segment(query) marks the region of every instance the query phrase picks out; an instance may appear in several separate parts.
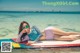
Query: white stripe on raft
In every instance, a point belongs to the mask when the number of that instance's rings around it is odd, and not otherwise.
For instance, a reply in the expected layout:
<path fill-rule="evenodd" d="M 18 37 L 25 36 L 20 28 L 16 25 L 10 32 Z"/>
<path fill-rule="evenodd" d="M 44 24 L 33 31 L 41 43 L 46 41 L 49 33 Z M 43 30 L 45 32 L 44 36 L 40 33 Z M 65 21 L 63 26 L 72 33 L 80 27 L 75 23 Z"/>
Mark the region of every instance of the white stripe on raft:
<path fill-rule="evenodd" d="M 41 41 L 38 43 L 31 44 L 31 46 L 36 47 L 61 47 L 74 46 L 80 46 L 80 38 L 79 40 L 71 41 L 72 42 L 64 41 Z"/>

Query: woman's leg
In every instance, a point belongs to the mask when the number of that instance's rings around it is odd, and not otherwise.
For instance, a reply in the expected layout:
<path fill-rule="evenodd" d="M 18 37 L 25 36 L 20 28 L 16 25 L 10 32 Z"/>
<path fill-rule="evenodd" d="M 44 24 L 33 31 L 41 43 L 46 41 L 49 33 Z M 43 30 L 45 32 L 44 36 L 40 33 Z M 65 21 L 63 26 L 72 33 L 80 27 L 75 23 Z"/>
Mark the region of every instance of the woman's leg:
<path fill-rule="evenodd" d="M 57 40 L 61 40 L 66 41 L 70 41 L 79 39 L 78 36 L 74 35 L 70 35 L 68 36 L 61 36 L 57 38 L 54 39 Z"/>
<path fill-rule="evenodd" d="M 65 35 L 79 35 L 80 33 L 76 32 L 66 32 L 60 29 L 54 27 L 51 29 L 54 33 L 55 34 L 67 36 Z"/>

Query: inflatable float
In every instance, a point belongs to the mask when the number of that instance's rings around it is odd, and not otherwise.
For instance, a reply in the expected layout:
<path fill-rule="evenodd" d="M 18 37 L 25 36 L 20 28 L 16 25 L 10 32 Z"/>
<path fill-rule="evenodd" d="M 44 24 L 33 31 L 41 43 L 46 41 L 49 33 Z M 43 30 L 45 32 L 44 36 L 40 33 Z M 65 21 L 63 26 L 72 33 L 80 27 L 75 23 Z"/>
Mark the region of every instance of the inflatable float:
<path fill-rule="evenodd" d="M 9 42 L 7 41 L 12 42 L 12 47 L 15 48 L 28 48 L 26 49 L 33 48 L 49 48 L 62 47 L 80 47 L 80 38 L 79 40 L 71 41 L 39 41 L 32 43 L 34 44 L 27 45 L 27 42 L 23 42 L 19 43 L 14 42 L 15 39 L 2 39 L 1 41 L 0 39 L 0 43 L 4 41 L 5 41 Z M 1 48 L 1 43 L 0 46 Z"/>

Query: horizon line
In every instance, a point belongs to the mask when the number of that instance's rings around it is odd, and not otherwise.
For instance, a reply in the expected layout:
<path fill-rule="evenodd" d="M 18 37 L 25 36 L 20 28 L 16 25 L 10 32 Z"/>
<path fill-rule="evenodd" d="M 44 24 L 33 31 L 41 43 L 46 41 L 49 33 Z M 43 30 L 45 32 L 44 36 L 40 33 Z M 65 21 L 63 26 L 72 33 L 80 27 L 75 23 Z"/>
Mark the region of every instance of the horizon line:
<path fill-rule="evenodd" d="M 0 13 L 55 13 L 58 14 L 56 13 L 63 14 L 80 14 L 80 11 L 0 11 Z"/>

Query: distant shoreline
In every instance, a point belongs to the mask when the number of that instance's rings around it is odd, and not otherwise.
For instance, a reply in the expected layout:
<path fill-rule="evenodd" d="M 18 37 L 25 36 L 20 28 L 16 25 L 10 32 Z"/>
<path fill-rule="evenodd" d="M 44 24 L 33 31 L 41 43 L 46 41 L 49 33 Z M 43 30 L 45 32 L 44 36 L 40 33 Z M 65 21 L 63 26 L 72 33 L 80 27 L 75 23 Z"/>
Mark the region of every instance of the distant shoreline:
<path fill-rule="evenodd" d="M 52 13 L 65 14 L 80 14 L 80 11 L 0 11 L 0 13 Z"/>

